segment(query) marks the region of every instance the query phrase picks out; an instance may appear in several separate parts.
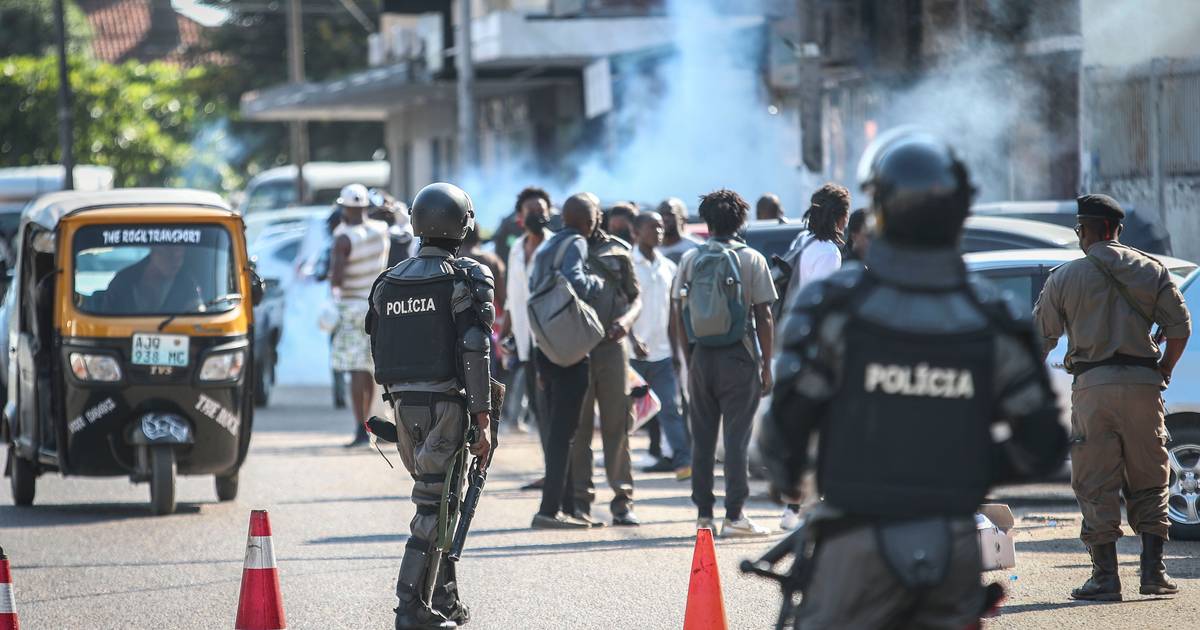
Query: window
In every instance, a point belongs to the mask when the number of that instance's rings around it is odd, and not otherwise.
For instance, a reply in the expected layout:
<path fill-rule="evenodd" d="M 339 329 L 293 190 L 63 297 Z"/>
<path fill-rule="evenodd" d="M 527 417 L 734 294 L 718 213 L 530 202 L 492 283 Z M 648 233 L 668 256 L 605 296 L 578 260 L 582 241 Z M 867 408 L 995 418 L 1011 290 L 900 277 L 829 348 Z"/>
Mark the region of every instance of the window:
<path fill-rule="evenodd" d="M 285 263 L 292 263 L 295 259 L 298 253 L 301 243 L 301 239 L 295 239 L 287 244 L 277 249 L 273 255 L 276 260 Z"/>
<path fill-rule="evenodd" d="M 999 237 L 993 234 L 982 233 L 974 234 L 969 232 L 964 235 L 961 248 L 964 253 L 969 253 L 995 251 L 1021 248 L 1020 244 Z"/>
<path fill-rule="evenodd" d="M 1033 309 L 1034 297 L 1035 273 L 1031 270 L 1014 273 L 1011 269 L 1000 272 L 984 272 L 983 274 L 1003 291 L 1012 295 L 1022 312 L 1031 313 Z"/>
<path fill-rule="evenodd" d="M 79 229 L 73 240 L 74 272 L 73 281 L 74 303 L 81 311 L 98 315 L 123 316 L 154 315 L 181 315 L 229 311 L 243 298 L 238 292 L 229 233 L 222 227 L 211 225 L 132 225 L 89 226 Z"/>

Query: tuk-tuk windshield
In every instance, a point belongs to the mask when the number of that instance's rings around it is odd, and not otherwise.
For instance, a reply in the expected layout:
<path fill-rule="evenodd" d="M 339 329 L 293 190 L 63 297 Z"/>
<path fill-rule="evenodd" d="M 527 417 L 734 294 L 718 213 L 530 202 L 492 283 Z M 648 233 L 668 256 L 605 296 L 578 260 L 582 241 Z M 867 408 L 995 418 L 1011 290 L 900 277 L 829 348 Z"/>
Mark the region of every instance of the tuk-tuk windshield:
<path fill-rule="evenodd" d="M 235 308 L 241 301 L 231 251 L 231 240 L 227 229 L 217 225 L 86 225 L 76 232 L 72 246 L 74 266 L 74 303 L 79 310 L 90 314 L 115 316 L 178 315 L 221 312 Z"/>

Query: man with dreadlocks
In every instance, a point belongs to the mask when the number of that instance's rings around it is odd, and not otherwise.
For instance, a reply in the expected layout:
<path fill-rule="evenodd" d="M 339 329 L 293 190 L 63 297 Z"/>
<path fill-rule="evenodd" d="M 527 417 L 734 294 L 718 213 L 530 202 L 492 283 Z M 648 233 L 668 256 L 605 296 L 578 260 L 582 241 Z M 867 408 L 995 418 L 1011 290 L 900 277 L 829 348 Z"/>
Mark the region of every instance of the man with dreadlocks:
<path fill-rule="evenodd" d="M 849 217 L 850 193 L 845 187 L 834 183 L 827 183 L 813 193 L 809 207 L 803 216 L 807 229 L 796 237 L 783 260 L 790 267 L 791 272 L 781 293 L 780 306 L 784 305 L 788 296 L 797 294 L 808 285 L 832 274 L 842 266 L 842 247 L 844 243 L 844 234 Z M 786 503 L 779 526 L 785 531 L 794 529 L 800 524 L 799 503 Z"/>

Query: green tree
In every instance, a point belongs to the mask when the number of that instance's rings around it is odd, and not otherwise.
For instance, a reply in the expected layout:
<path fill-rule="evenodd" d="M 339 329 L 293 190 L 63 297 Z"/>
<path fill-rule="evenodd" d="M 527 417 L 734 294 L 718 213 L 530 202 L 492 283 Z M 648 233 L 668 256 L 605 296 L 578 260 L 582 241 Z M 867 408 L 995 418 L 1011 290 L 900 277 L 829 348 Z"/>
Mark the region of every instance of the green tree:
<path fill-rule="evenodd" d="M 197 155 L 193 142 L 199 133 L 224 119 L 227 107 L 219 97 L 207 97 L 204 92 L 207 70 L 199 67 L 186 70 L 162 62 L 114 65 L 74 56 L 70 60 L 70 77 L 74 92 L 74 152 L 77 163 L 113 166 L 118 186 L 157 185 L 183 185 L 187 166 L 195 168 L 191 183 L 218 189 L 224 176 L 220 164 Z M 22 166 L 59 162 L 56 109 L 58 80 L 55 57 L 45 57 L 12 57 L 0 60 L 0 102 L 7 105 L 0 109 L 0 166 Z"/>
<path fill-rule="evenodd" d="M 284 2 L 246 2 L 242 0 L 206 0 L 205 4 L 225 10 L 230 17 L 221 25 L 205 31 L 203 43 L 192 51 L 198 60 L 216 57 L 223 60 L 206 75 L 207 91 L 222 95 L 235 111 L 243 93 L 288 82 L 286 29 L 287 17 Z M 367 64 L 367 31 L 337 3 L 326 0 L 302 0 L 306 77 L 310 82 L 331 79 L 365 68 Z M 234 110 L 228 130 L 229 137 L 237 140 L 238 155 L 229 161 L 236 172 L 247 176 L 268 167 L 289 163 L 287 128 L 285 124 L 242 121 Z M 383 146 L 382 124 L 378 123 L 346 122 L 309 123 L 311 159 L 343 161 L 371 159 L 373 153 Z M 361 0 L 357 3 L 377 25 L 379 15 L 379 0 Z"/>
<path fill-rule="evenodd" d="M 54 0 L 3 0 L 0 4 L 0 58 L 21 55 L 45 55 L 54 53 L 57 40 L 57 33 L 54 17 Z M 89 50 L 91 34 L 87 19 L 73 1 L 64 0 L 65 15 L 69 50 L 71 54 L 86 54 Z"/>

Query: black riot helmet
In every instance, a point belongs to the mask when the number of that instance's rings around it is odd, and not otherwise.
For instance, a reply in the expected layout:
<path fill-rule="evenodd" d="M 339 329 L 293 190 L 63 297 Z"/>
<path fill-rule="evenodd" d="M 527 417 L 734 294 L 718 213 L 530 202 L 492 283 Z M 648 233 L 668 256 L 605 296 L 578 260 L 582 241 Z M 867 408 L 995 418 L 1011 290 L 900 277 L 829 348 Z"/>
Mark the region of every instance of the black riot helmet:
<path fill-rule="evenodd" d="M 413 200 L 410 212 L 412 228 L 416 236 L 428 239 L 447 239 L 459 241 L 463 240 L 469 230 L 475 226 L 475 216 L 472 201 L 465 191 L 449 183 L 433 183 L 421 189 Z"/>
<path fill-rule="evenodd" d="M 923 248 L 956 247 L 975 192 L 965 166 L 947 144 L 934 135 L 909 128 L 901 128 L 880 136 L 865 151 L 857 173 L 863 190 L 869 194 L 877 231 L 884 239 L 897 244 Z"/>

